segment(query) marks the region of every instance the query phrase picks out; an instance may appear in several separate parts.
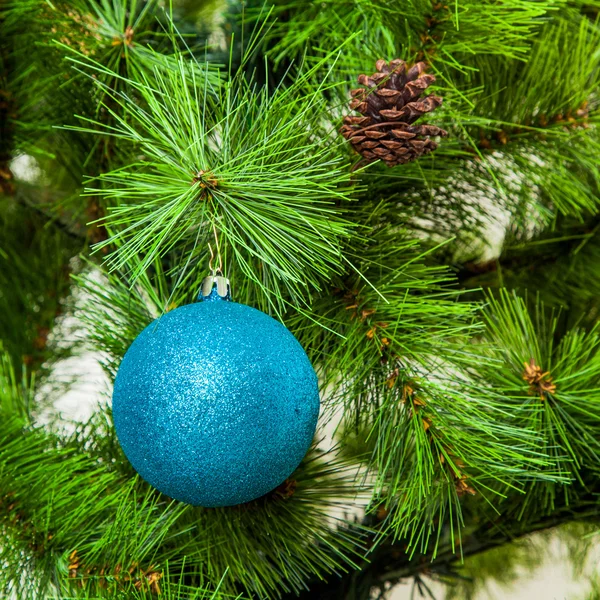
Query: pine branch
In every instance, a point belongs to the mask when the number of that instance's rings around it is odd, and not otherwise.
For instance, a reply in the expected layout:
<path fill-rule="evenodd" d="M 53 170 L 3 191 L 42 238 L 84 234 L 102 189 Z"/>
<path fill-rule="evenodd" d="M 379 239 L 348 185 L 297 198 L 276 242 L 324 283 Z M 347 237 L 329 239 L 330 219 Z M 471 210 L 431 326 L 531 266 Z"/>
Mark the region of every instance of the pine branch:
<path fill-rule="evenodd" d="M 541 18 L 555 9 L 556 2 L 526 2 L 522 0 L 504 0 L 500 2 L 472 2 L 464 0 L 448 5 L 427 0 L 412 0 L 404 3 L 400 19 L 395 8 L 387 2 L 370 0 L 330 0 L 317 6 L 295 1 L 274 2 L 274 16 L 279 18 L 269 36 L 276 42 L 270 51 L 276 62 L 293 59 L 308 46 L 317 45 L 319 49 L 327 49 L 327 44 L 338 45 L 348 36 L 360 31 L 362 36 L 356 52 L 348 53 L 346 64 L 363 55 L 368 64 L 383 56 L 390 58 L 400 51 L 404 58 L 431 56 L 435 55 L 435 59 L 454 67 L 461 64 L 461 59 L 475 55 L 501 55 L 521 59 L 528 50 L 528 41 L 543 22 Z"/>
<path fill-rule="evenodd" d="M 507 239 L 498 259 L 481 263 L 473 262 L 458 266 L 457 276 L 462 287 L 469 288 L 485 287 L 493 290 L 502 287 L 519 290 L 528 290 L 530 294 L 540 297 L 546 306 L 561 309 L 559 327 L 592 327 L 595 322 L 596 307 L 600 292 L 596 285 L 598 278 L 597 273 L 599 242 L 598 232 L 600 221 L 596 215 L 582 223 L 568 219 L 558 219 L 550 231 L 542 230 L 526 237 L 518 229 Z"/>
<path fill-rule="evenodd" d="M 237 593 L 238 588 L 273 598 L 288 590 L 300 591 L 309 577 L 345 571 L 354 566 L 354 558 L 365 552 L 361 542 L 367 531 L 364 527 L 350 527 L 345 517 L 359 493 L 355 484 L 355 470 L 349 462 L 314 448 L 287 482 L 266 496 L 241 506 L 207 510 L 169 500 L 135 476 L 115 442 L 113 426 L 100 422 L 68 439 L 34 426 L 24 419 L 29 389 L 18 385 L 11 362 L 5 357 L 0 364 L 0 411 L 3 415 L 0 430 L 0 510 L 3 568 L 0 585 L 22 597 L 41 596 L 56 587 L 67 596 L 83 585 L 87 596 L 114 597 L 132 588 L 156 592 L 159 585 L 175 591 L 182 581 L 185 589 L 220 583 L 223 593 Z"/>
<path fill-rule="evenodd" d="M 119 600 L 153 600 L 158 597 L 168 600 L 247 600 L 241 595 L 232 595 L 222 591 L 222 579 L 215 588 L 208 586 L 187 586 L 181 582 L 181 573 L 173 572 L 167 564 L 165 569 L 159 573 L 151 570 L 139 574 L 135 572 L 130 573 L 126 572 L 118 578 L 122 580 L 119 591 L 115 591 L 111 585 L 113 582 L 110 576 L 102 575 L 90 576 L 87 581 L 97 579 L 102 582 L 99 586 L 91 586 L 84 584 L 80 587 L 74 586 L 63 594 L 46 596 L 48 599 L 65 600 L 100 600 L 105 598 Z"/>
<path fill-rule="evenodd" d="M 513 408 L 467 372 L 482 361 L 481 351 L 464 348 L 478 329 L 472 322 L 474 306 L 456 301 L 457 295 L 449 287 L 453 279 L 442 268 L 426 266 L 414 242 L 407 239 L 400 245 L 398 229 L 381 224 L 387 209 L 364 210 L 373 224 L 363 248 L 355 248 L 357 265 L 372 284 L 366 284 L 356 275 L 350 275 L 333 294 L 324 294 L 308 311 L 298 313 L 286 321 L 317 364 L 330 409 L 344 408 L 342 440 L 356 427 L 366 428 L 370 442 L 365 450 L 374 479 L 372 511 L 384 506 L 387 516 L 382 531 L 392 530 L 395 536 L 407 538 L 411 549 L 425 551 L 429 544 L 438 545 L 434 534 L 450 521 L 452 531 L 460 538 L 462 495 L 478 493 L 500 499 L 506 488 L 522 489 L 531 479 L 562 480 L 541 449 L 542 440 L 526 428 L 511 424 L 507 411 Z M 128 345 L 151 320 L 168 309 L 193 298 L 200 272 L 172 291 L 159 262 L 155 264 L 152 279 L 145 273 L 133 287 L 127 280 L 111 275 L 110 284 L 87 277 L 78 281 L 91 295 L 86 314 L 97 347 L 110 354 L 108 369 L 112 373 Z"/>
<path fill-rule="evenodd" d="M 577 522 L 597 523 L 600 515 L 597 499 L 597 491 L 591 490 L 575 505 L 560 505 L 552 515 L 535 517 L 527 522 L 499 520 L 494 524 L 486 523 L 472 530 L 464 537 L 460 557 L 447 542 L 438 552 L 434 560 L 432 553 L 411 557 L 406 554 L 402 541 L 380 545 L 376 548 L 369 561 L 362 564 L 360 569 L 338 579 L 329 579 L 323 582 L 316 581 L 310 586 L 311 592 L 300 594 L 299 599 L 310 598 L 312 594 L 324 600 L 368 600 L 372 597 L 373 589 L 387 589 L 401 583 L 407 583 L 419 577 L 425 577 L 451 584 L 461 577 L 461 563 L 491 550 L 512 544 L 532 534 L 554 529 L 568 523 Z M 292 600 L 292 595 L 287 595 L 286 600 Z"/>
<path fill-rule="evenodd" d="M 96 248 L 110 252 L 107 276 L 88 263 L 76 283 L 86 294 L 92 345 L 107 353 L 106 370 L 112 375 L 130 342 L 154 317 L 194 299 L 216 231 L 236 300 L 278 313 L 307 349 L 320 373 L 329 416 L 340 411 L 339 452 L 312 451 L 291 479 L 267 496 L 243 506 L 208 511 L 171 502 L 137 478 L 118 446 L 109 412 L 104 409 L 69 437 L 57 420 L 48 431 L 31 422 L 32 381 L 16 377 L 11 359 L 0 358 L 0 537 L 1 586 L 24 597 L 178 597 L 226 599 L 240 593 L 269 598 L 301 593 L 365 599 L 372 589 L 429 571 L 440 578 L 455 575 L 458 552 L 474 554 L 540 527 L 575 518 L 597 519 L 599 342 L 593 281 L 587 288 L 576 277 L 595 279 L 598 190 L 598 23 L 594 1 L 457 0 L 453 5 L 410 0 L 402 11 L 378 0 L 274 3 L 279 23 L 259 30 L 273 59 L 260 73 L 279 67 L 283 74 L 260 85 L 248 74 L 262 47 L 255 36 L 239 69 L 217 70 L 213 54 L 199 60 L 201 39 L 181 36 L 153 1 L 11 2 L 1 14 L 18 73 L 10 81 L 20 118 L 11 118 L 10 158 L 17 151 L 34 152 L 47 179 L 49 203 L 63 224 L 82 220 L 74 205 L 83 172 L 96 174 L 86 192 L 101 213 L 106 205 L 110 239 Z M 349 150 L 335 132 L 349 80 L 379 57 L 428 60 L 447 101 L 435 117 L 452 135 L 436 155 L 389 171 L 378 165 L 349 174 Z M 489 299 L 482 327 L 477 304 L 468 301 L 441 259 L 461 265 L 482 254 L 485 228 L 498 222 L 502 211 L 509 212 L 509 244 L 497 263 L 502 269 L 483 283 L 502 284 L 507 266 L 519 272 L 510 284 L 542 289 L 547 273 L 565 286 L 551 295 L 553 304 L 572 303 L 570 318 L 589 300 L 584 331 L 541 306 L 534 309 L 504 291 Z M 13 224 L 0 251 L 0 309 L 14 321 L 14 301 L 34 298 L 40 283 L 59 291 L 65 282 L 45 275 L 62 261 L 65 240 L 50 227 L 34 245 L 36 257 L 23 256 L 20 231 Z M 358 504 L 367 511 L 363 523 L 350 523 L 346 515 Z M 306 53 L 298 68 L 288 60 Z M 539 267 L 537 281 L 527 270 Z M 21 17 L 30 29 L 20 33 Z"/>
<path fill-rule="evenodd" d="M 489 297 L 490 308 L 486 316 L 489 340 L 495 345 L 493 352 L 503 367 L 490 370 L 483 367 L 481 374 L 512 406 L 513 419 L 528 429 L 538 432 L 545 440 L 543 450 L 555 459 L 560 473 L 582 484 L 587 474 L 598 471 L 600 423 L 597 418 L 598 411 L 594 407 L 597 402 L 600 363 L 597 358 L 600 341 L 596 327 L 587 333 L 573 328 L 560 338 L 557 334 L 557 317 L 545 311 L 544 306 L 538 302 L 533 306 L 530 314 L 526 303 L 516 295 L 502 290 L 497 298 Z M 517 511 L 519 517 L 531 513 L 551 514 L 559 497 L 571 498 L 579 492 L 577 487 L 561 486 L 549 482 L 532 484 Z"/>
<path fill-rule="evenodd" d="M 44 208 L 62 222 L 81 228 L 104 213 L 102 202 L 95 196 L 82 204 L 80 197 L 82 177 L 90 172 L 86 165 L 93 164 L 102 173 L 122 163 L 123 157 L 112 141 L 56 128 L 57 124 L 75 125 L 74 113 L 93 115 L 109 126 L 112 118 L 109 114 L 100 110 L 92 81 L 69 68 L 64 59 L 65 49 L 79 52 L 115 70 L 116 76 L 101 80 L 111 89 L 122 90 L 124 74 L 171 69 L 172 53 L 187 45 L 169 29 L 171 25 L 159 3 L 153 0 L 127 0 L 123 2 L 98 2 L 87 0 L 48 2 L 41 0 L 28 0 L 21 2 L 10 0 L 2 6 L 2 35 L 11 45 L 10 59 L 14 65 L 14 73 L 10 81 L 15 107 L 12 122 L 15 133 L 15 149 L 35 157 L 45 176 L 45 184 L 61 191 Z M 106 239 L 102 229 L 92 224 L 87 233 L 95 240 Z M 216 82 L 218 63 L 207 68 L 207 76 Z M 197 51 L 197 37 L 186 41 Z"/>
<path fill-rule="evenodd" d="M 163 74 L 156 70 L 152 78 L 127 83 L 143 99 L 143 106 L 130 101 L 124 94 L 110 96 L 125 116 L 113 112 L 116 126 L 108 129 L 88 118 L 101 133 L 134 143 L 144 155 L 144 160 L 99 177 L 102 187 L 87 188 L 89 193 L 102 195 L 112 206 L 106 221 L 112 236 L 105 244 L 121 243 L 108 260 L 111 268 L 122 268 L 138 253 L 144 257 L 133 273 L 134 280 L 160 255 L 187 242 L 195 245 L 184 259 L 195 256 L 196 247 L 205 248 L 215 228 L 220 236 L 227 264 L 230 260 L 261 290 L 275 309 L 281 309 L 281 287 L 300 303 L 310 289 L 319 289 L 320 282 L 340 270 L 345 261 L 340 252 L 340 241 L 350 235 L 351 228 L 336 206 L 349 200 L 349 172 L 334 154 L 335 148 L 322 121 L 322 94 L 328 87 L 325 81 L 315 89 L 306 88 L 317 68 L 298 75 L 294 84 L 271 95 L 264 89 L 257 89 L 237 76 L 221 89 L 211 90 L 196 80 L 195 70 L 201 67 L 180 57 L 177 70 Z M 97 65 L 91 68 L 101 73 L 109 73 Z"/>
<path fill-rule="evenodd" d="M 598 46 L 600 34 L 596 25 L 571 7 L 550 14 L 551 20 L 541 28 L 531 47 L 526 65 L 502 58 L 486 61 L 475 59 L 476 70 L 471 71 L 459 85 L 485 86 L 485 92 L 476 103 L 476 114 L 486 117 L 494 116 L 499 122 L 545 128 L 556 116 L 570 114 L 570 119 L 577 118 L 577 111 L 588 112 L 590 100 L 596 103 L 595 94 L 598 82 L 598 58 L 595 51 Z M 569 60 L 564 60 L 564 48 L 569 48 Z"/>
<path fill-rule="evenodd" d="M 376 289 L 351 278 L 341 283 L 333 298 L 325 296 L 313 306 L 313 318 L 327 326 L 319 331 L 310 327 L 306 317 L 299 315 L 288 323 L 305 346 L 311 349 L 326 390 L 331 411 L 344 408 L 339 436 L 345 443 L 354 432 L 364 443 L 360 452 L 372 475 L 373 495 L 372 512 L 383 512 L 381 531 L 403 539 L 411 552 L 425 552 L 429 545 L 437 547 L 443 527 L 448 527 L 458 546 L 462 524 L 461 505 L 464 495 L 481 494 L 488 502 L 500 505 L 507 486 L 522 491 L 532 477 L 566 482 L 541 449 L 542 439 L 527 428 L 511 422 L 512 407 L 469 372 L 483 361 L 481 349 L 470 344 L 478 329 L 470 304 L 457 302 L 450 285 L 453 279 L 442 269 L 424 265 L 425 255 L 419 255 L 415 243 L 407 240 L 402 248 L 398 229 L 378 224 L 368 233 L 369 243 L 356 253 L 363 260 L 357 264 Z M 372 221 L 376 224 L 385 212 L 373 211 Z M 488 368 L 497 368 L 493 361 Z"/>
<path fill-rule="evenodd" d="M 63 312 L 70 285 L 69 275 L 71 268 L 69 262 L 81 245 L 52 225 L 35 211 L 19 206 L 13 199 L 0 199 L 0 337 L 6 350 L 10 352 L 16 365 L 25 360 L 31 370 L 37 370 L 45 363 L 44 372 L 57 360 L 69 354 L 74 344 L 63 344 L 62 349 L 48 344 L 48 336 L 58 316 Z"/>

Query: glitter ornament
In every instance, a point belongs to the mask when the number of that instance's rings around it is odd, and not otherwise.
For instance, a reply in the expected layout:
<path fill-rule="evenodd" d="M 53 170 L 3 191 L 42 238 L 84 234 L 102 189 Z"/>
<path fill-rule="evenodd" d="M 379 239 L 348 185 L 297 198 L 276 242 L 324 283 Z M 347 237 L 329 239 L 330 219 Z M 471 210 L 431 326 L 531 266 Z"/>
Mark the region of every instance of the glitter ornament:
<path fill-rule="evenodd" d="M 170 311 L 152 323 L 136 338 L 123 359 L 116 378 L 113 396 L 113 416 L 117 435 L 123 451 L 135 469 L 146 481 L 169 497 L 194 505 L 208 507 L 235 505 L 258 498 L 280 485 L 296 468 L 308 450 L 315 432 L 320 406 L 316 374 L 306 354 L 294 336 L 280 323 L 259 310 L 230 301 L 229 281 L 222 277 L 212 276 L 205 279 L 197 302 Z"/>

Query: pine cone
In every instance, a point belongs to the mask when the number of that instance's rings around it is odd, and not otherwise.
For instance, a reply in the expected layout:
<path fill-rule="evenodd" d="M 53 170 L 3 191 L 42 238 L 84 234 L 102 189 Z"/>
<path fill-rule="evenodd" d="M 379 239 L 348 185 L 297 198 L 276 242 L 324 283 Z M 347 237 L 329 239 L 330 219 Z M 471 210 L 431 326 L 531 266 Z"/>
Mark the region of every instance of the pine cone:
<path fill-rule="evenodd" d="M 422 97 L 423 91 L 436 80 L 433 75 L 425 74 L 426 65 L 422 62 L 417 63 L 409 69 L 403 60 L 397 59 L 388 64 L 382 58 L 376 62 L 377 72 L 370 77 L 363 74 L 358 77 L 358 82 L 366 87 L 352 90 L 350 107 L 360 112 L 362 116 L 346 116 L 341 132 L 368 163 L 381 160 L 390 167 L 412 161 L 436 149 L 437 143 L 429 138 L 433 136 L 447 137 L 448 133 L 435 125 L 411 125 L 423 115 L 434 110 L 442 104 L 442 98 L 432 94 Z"/>

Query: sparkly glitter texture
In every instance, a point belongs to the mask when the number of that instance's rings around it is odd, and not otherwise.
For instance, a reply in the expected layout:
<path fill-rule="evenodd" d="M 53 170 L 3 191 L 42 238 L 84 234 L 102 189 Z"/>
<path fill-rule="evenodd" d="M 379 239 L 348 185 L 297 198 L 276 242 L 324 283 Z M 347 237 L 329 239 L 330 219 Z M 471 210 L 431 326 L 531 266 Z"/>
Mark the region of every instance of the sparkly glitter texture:
<path fill-rule="evenodd" d="M 285 327 L 267 315 L 251 307 L 224 300 L 211 298 L 169 312 L 149 325 L 135 340 L 122 361 L 115 383 L 113 398 L 113 415 L 117 434 L 124 452 L 138 473 L 153 486 L 170 497 L 195 505 L 210 507 L 240 504 L 264 495 L 282 483 L 296 468 L 310 446 L 315 431 L 319 410 L 319 395 L 316 375 L 302 347 Z"/>

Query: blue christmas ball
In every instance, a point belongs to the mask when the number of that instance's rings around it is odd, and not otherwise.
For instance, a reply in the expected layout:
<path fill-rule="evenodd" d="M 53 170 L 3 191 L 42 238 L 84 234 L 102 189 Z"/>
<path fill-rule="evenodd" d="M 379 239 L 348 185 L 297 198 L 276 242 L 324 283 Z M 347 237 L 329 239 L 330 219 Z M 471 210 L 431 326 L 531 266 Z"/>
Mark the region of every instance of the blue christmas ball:
<path fill-rule="evenodd" d="M 320 406 L 316 373 L 301 345 L 283 325 L 259 310 L 233 302 L 219 294 L 212 285 L 199 302 L 175 309 L 151 323 L 134 341 L 120 365 L 113 392 L 113 415 L 117 436 L 125 454 L 135 469 L 146 481 L 169 497 L 194 505 L 208 507 L 235 505 L 258 498 L 280 485 L 296 468 L 308 450 L 315 432 Z"/>

